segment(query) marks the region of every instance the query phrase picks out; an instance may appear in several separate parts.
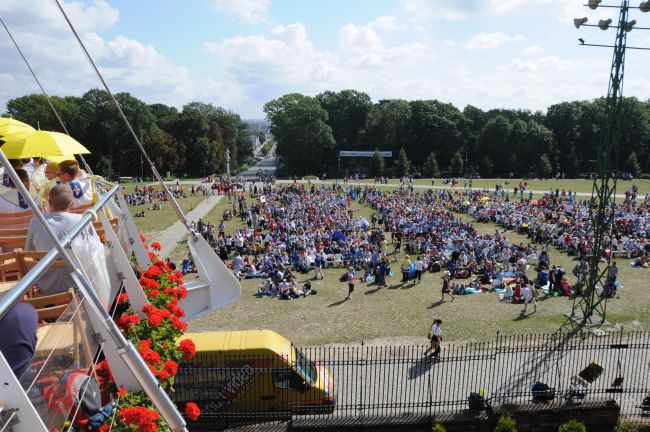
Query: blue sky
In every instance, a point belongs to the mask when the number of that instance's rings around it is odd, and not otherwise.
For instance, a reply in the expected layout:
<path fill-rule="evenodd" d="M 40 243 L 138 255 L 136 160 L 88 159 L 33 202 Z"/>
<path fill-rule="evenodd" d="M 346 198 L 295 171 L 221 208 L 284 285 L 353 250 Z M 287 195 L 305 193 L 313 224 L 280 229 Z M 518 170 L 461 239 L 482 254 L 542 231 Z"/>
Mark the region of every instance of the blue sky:
<path fill-rule="evenodd" d="M 263 103 L 292 91 L 312 95 L 324 91 L 351 88 L 367 92 L 375 102 L 383 98 L 436 99 L 452 103 L 461 109 L 469 104 L 484 108 L 525 108 L 544 111 L 552 103 L 603 96 L 607 88 L 611 50 L 578 46 L 579 36 L 589 43 L 611 44 L 616 33 L 592 28 L 575 29 L 572 18 L 587 16 L 591 24 L 608 17 L 616 18 L 614 9 L 589 10 L 578 0 L 136 0 L 76 0 L 62 3 L 114 91 L 128 91 L 149 103 L 161 102 L 179 107 L 196 99 L 239 112 L 244 118 L 261 118 Z M 79 95 L 98 85 L 52 0 L 2 0 L 0 13 L 50 94 Z M 0 33 L 0 50 L 3 60 L 0 66 L 0 106 L 13 97 L 38 90 L 5 33 Z M 650 80 L 647 76 L 648 52 L 627 52 L 625 95 L 650 99 Z M 650 47 L 650 33 L 639 30 L 629 33 L 629 45 Z M 650 15 L 633 10 L 632 16 L 644 27 L 650 27 Z M 616 1 L 605 0 L 603 4 L 620 4 Z"/>

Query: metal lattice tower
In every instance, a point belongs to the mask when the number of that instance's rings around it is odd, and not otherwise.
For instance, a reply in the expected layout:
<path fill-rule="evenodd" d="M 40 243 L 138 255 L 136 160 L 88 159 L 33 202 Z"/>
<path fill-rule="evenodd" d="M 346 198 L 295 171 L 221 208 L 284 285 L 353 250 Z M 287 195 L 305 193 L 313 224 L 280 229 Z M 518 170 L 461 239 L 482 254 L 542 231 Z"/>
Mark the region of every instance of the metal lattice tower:
<path fill-rule="evenodd" d="M 597 158 L 597 176 L 593 184 L 589 214 L 592 231 L 588 246 L 589 269 L 582 287 L 582 293 L 575 296 L 569 320 L 562 326 L 571 328 L 575 330 L 590 325 L 598 326 L 605 323 L 607 299 L 603 291 L 604 286 L 607 281 L 610 264 L 610 260 L 603 260 L 606 248 L 611 251 L 611 240 L 612 228 L 615 215 L 615 198 L 618 154 L 620 135 L 620 122 L 627 34 L 631 27 L 628 22 L 629 4 L 628 0 L 624 0 L 621 4 L 610 74 L 610 78 L 605 111 L 605 124 L 601 134 Z"/>

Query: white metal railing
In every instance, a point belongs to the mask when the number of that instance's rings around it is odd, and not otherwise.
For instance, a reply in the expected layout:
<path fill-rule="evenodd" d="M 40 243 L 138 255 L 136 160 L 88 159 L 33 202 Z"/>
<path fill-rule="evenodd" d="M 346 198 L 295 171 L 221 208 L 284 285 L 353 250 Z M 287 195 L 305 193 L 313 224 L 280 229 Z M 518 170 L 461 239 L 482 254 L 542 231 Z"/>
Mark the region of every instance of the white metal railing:
<path fill-rule="evenodd" d="M 0 301 L 0 320 L 8 313 L 46 270 L 60 257 L 66 262 L 79 294 L 79 299 L 85 310 L 94 336 L 103 350 L 117 384 L 133 391 L 143 390 L 151 400 L 172 431 L 185 431 L 185 421 L 169 397 L 160 386 L 133 344 L 123 336 L 97 294 L 90 280 L 70 247 L 72 240 L 100 214 L 104 206 L 111 202 L 119 190 L 119 186 L 115 186 L 101 196 L 96 205 L 92 209 L 87 211 L 64 239 L 59 241 L 4 154 L 0 150 L 0 161 L 33 212 L 33 216 L 42 224 L 55 247 L 28 272 Z M 0 352 L 0 400 L 4 402 L 3 409 L 5 413 L 10 413 L 8 417 L 19 421 L 4 426 L 16 431 L 44 431 L 49 430 L 39 415 L 34 405 L 34 399 L 29 397 L 11 370 L 3 355 Z M 121 276 L 112 280 L 119 280 L 134 289 L 133 280 L 127 276 L 131 268 L 126 269 L 122 266 Z M 109 222 L 103 226 L 110 233 L 112 229 Z M 117 254 L 117 261 L 126 256 Z M 115 243 L 118 239 L 109 235 Z"/>

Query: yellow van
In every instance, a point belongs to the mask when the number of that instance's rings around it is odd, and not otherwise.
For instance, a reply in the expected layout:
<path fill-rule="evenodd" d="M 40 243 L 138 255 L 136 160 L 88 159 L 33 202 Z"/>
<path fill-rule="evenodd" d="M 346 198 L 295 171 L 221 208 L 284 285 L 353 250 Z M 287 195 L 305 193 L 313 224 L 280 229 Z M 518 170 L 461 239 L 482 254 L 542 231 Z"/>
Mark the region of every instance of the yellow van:
<path fill-rule="evenodd" d="M 289 418 L 292 413 L 332 413 L 336 402 L 332 376 L 325 367 L 311 361 L 286 338 L 270 330 L 195 333 L 186 333 L 182 339 L 191 339 L 196 347 L 196 357 L 180 364 L 174 386 L 173 398 L 182 408 L 185 402 L 195 402 L 202 411 L 200 422 L 228 418 L 251 417 L 282 419 Z"/>

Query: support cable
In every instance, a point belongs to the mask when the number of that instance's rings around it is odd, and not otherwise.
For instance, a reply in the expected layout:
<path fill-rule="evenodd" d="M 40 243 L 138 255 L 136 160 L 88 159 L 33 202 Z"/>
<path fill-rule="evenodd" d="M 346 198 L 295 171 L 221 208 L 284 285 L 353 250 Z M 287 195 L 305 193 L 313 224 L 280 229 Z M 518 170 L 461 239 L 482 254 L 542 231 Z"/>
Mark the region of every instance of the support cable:
<path fill-rule="evenodd" d="M 52 103 L 50 98 L 40 81 L 37 77 L 34 71 L 26 57 L 19 46 L 13 35 L 7 26 L 0 16 L 0 22 L 4 28 L 31 74 L 39 87 L 42 93 L 45 97 L 50 107 L 54 113 L 63 130 L 66 134 L 70 136 L 70 134 L 67 129 L 63 121 L 58 112 Z M 78 156 L 81 160 L 85 168 L 90 175 L 94 175 L 89 165 L 83 156 L 80 154 L 76 156 Z"/>
<path fill-rule="evenodd" d="M 188 224 L 187 219 L 170 190 L 164 182 L 151 159 L 150 159 L 141 142 L 114 95 L 107 84 L 75 28 L 61 4 L 59 0 L 54 0 L 60 11 L 74 35 L 86 58 L 114 104 L 119 114 L 140 150 L 142 154 L 147 161 L 154 175 L 162 187 L 179 219 L 188 230 L 194 234 Z"/>

